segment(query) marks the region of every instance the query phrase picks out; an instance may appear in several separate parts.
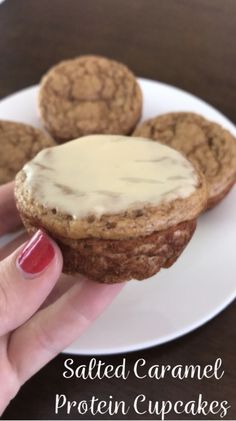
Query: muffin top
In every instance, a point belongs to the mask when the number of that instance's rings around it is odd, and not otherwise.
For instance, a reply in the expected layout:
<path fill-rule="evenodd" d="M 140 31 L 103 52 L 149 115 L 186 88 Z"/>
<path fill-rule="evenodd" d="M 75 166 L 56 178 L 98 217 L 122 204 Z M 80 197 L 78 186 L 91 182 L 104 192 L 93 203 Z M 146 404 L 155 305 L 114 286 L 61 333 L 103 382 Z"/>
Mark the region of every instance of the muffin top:
<path fill-rule="evenodd" d="M 141 115 L 142 105 L 142 94 L 138 83 L 133 73 L 123 64 L 118 62 L 101 56 L 85 55 L 69 60 L 63 61 L 52 67 L 45 75 L 42 79 L 40 86 L 39 101 L 39 109 L 42 120 L 46 128 L 58 142 L 64 142 L 85 135 L 97 133 L 128 134 L 133 130 Z"/>
<path fill-rule="evenodd" d="M 40 130 L 33 127 L 27 124 L 3 120 L 0 120 L 0 148 L 1 152 L 0 159 L 0 184 L 6 183 L 14 179 L 17 173 L 27 161 L 31 159 L 42 149 L 55 145 L 55 142 L 46 134 Z"/>
<path fill-rule="evenodd" d="M 145 121 L 136 128 L 133 134 L 135 136 L 146 137 L 157 141 L 172 147 L 183 153 L 191 162 L 200 169 L 205 176 L 207 184 L 209 197 L 208 198 L 208 207 L 212 207 L 220 201 L 236 181 L 236 140 L 232 134 L 218 124 L 207 120 L 204 117 L 194 113 L 178 112 L 164 114 Z"/>
<path fill-rule="evenodd" d="M 94 135 L 77 139 L 61 146 L 47 149 L 38 154 L 32 161 L 23 167 L 27 177 L 26 182 L 37 200 L 46 207 L 54 208 L 58 211 L 71 215 L 74 219 L 88 216 L 92 214 L 98 216 L 124 211 L 128 208 L 137 208 L 147 203 L 157 205 L 162 201 L 169 201 L 190 196 L 194 191 L 198 183 L 198 177 L 192 165 L 178 152 L 168 147 L 143 138 L 129 138 L 121 136 L 114 136 Z"/>
<path fill-rule="evenodd" d="M 179 152 L 165 145 L 142 138 L 133 138 L 115 135 L 94 135 L 81 138 L 56 147 L 47 149 L 41 152 L 31 161 L 24 166 L 22 173 L 18 178 L 18 183 L 24 184 L 23 203 L 26 199 L 24 209 L 31 202 L 34 207 L 40 206 L 42 215 L 47 211 L 54 215 L 54 220 L 61 217 L 70 221 L 66 229 L 70 231 L 70 238 L 76 238 L 81 235 L 80 229 L 88 235 L 91 228 L 94 236 L 101 235 L 101 225 L 104 218 L 111 223 L 109 230 L 119 237 L 121 233 L 118 226 L 122 218 L 129 219 L 135 216 L 141 224 L 143 219 L 150 212 L 155 214 L 159 212 L 156 216 L 156 227 L 152 226 L 151 232 L 165 220 L 166 223 L 171 221 L 171 214 L 178 203 L 184 202 L 180 209 L 185 207 L 185 212 L 180 213 L 176 223 L 195 217 L 202 209 L 205 197 L 202 192 L 204 183 L 201 177 L 190 162 Z M 127 226 L 128 232 L 132 231 L 132 227 Z M 144 225 L 142 232 L 146 230 Z"/>

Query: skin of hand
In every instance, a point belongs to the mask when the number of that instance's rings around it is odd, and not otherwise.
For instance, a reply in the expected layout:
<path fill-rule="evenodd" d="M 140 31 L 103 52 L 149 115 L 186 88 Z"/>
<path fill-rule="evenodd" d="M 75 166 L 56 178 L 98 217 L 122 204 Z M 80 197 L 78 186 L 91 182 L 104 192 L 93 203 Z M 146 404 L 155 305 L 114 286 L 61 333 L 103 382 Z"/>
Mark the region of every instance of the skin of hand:
<path fill-rule="evenodd" d="M 60 250 L 54 241 L 40 229 L 30 240 L 26 241 L 29 236 L 22 234 L 6 246 L 0 248 L 0 382 L 1 386 L 0 395 L 0 415 L 26 381 L 72 342 L 81 335 L 112 301 L 122 288 L 123 284 L 106 285 L 94 282 L 82 276 L 75 278 L 61 274 L 63 261 Z M 0 187 L 0 236 L 17 229 L 20 225 L 20 220 L 14 200 L 13 182 Z"/>

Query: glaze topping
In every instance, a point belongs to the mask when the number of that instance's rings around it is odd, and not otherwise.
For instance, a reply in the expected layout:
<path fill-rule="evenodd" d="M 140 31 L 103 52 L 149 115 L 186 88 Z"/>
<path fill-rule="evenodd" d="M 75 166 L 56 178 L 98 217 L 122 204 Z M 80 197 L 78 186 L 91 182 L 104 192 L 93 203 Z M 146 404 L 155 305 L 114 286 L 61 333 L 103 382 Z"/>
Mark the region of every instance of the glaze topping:
<path fill-rule="evenodd" d="M 41 205 L 72 216 L 75 219 L 92 215 L 99 217 L 104 214 L 112 214 L 121 212 L 131 208 L 138 209 L 146 205 L 158 206 L 161 202 L 168 202 L 180 198 L 185 198 L 191 195 L 197 187 L 199 182 L 197 173 L 191 163 L 177 151 L 167 146 L 147 139 L 112 135 L 92 135 L 80 138 L 55 147 L 43 150 L 31 161 L 25 165 L 23 169 L 26 175 L 27 188 Z"/>

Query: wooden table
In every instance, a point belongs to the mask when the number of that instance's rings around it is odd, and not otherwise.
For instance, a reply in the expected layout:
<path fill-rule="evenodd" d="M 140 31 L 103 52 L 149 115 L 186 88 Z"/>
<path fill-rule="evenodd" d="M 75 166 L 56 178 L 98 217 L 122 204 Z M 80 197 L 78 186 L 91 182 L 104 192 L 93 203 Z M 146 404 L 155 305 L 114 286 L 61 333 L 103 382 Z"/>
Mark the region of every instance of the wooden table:
<path fill-rule="evenodd" d="M 236 0 L 230 0 L 85 0 L 6 0 L 0 7 L 0 96 L 2 97 L 27 86 L 37 83 L 42 74 L 52 65 L 62 59 L 86 53 L 95 53 L 112 57 L 125 63 L 138 75 L 172 84 L 196 94 L 217 107 L 232 120 L 236 121 L 235 93 L 236 89 L 236 57 L 235 50 L 236 28 Z M 201 392 L 207 400 L 229 400 L 231 409 L 225 419 L 236 419 L 236 356 L 236 331 L 235 327 L 236 303 L 234 302 L 221 314 L 202 328 L 178 340 L 162 346 L 126 355 L 128 367 L 132 365 L 137 358 L 145 358 L 150 366 L 154 364 L 182 364 L 199 363 L 203 365 L 213 362 L 218 356 L 223 359 L 225 374 L 221 381 L 169 380 L 154 383 L 151 379 L 139 380 L 132 376 L 127 381 L 114 379 L 101 381 L 66 380 L 62 378 L 64 356 L 60 355 L 30 380 L 21 390 L 4 414 L 4 419 L 48 419 L 65 418 L 66 414 L 55 416 L 53 406 L 55 393 L 66 393 L 71 400 L 87 399 L 93 394 L 101 399 L 111 395 L 124 400 L 129 404 L 137 393 L 145 393 L 150 400 L 192 400 Z M 107 363 L 119 364 L 124 355 L 101 358 Z M 77 364 L 88 363 L 89 357 L 74 357 Z M 77 417 L 73 415 L 66 418 L 89 419 L 90 415 Z M 139 419 L 135 413 L 130 412 L 129 419 Z M 153 416 L 147 415 L 141 419 L 158 419 Z M 167 418 L 178 419 L 173 413 Z M 193 418 L 187 416 L 178 418 L 185 419 Z M 102 420 L 110 417 L 102 416 Z M 208 416 L 215 419 L 219 417 Z"/>

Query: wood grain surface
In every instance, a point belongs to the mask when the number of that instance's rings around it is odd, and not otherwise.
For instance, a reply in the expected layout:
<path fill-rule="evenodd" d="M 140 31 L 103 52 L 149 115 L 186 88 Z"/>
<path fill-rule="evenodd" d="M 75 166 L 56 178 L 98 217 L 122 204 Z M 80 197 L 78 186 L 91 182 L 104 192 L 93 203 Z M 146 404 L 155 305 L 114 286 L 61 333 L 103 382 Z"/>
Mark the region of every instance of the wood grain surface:
<path fill-rule="evenodd" d="M 45 71 L 59 60 L 87 53 L 101 54 L 124 62 L 139 76 L 158 80 L 180 87 L 201 97 L 216 107 L 235 122 L 236 118 L 235 94 L 236 90 L 236 0 L 231 0 L 7 0 L 0 5 L 0 98 L 38 82 Z M 148 379 L 140 381 L 131 376 L 128 381 L 114 379 L 101 381 L 67 380 L 63 379 L 62 374 L 65 356 L 60 355 L 24 385 L 3 415 L 3 419 L 59 419 L 65 418 L 92 419 L 91 415 L 79 416 L 62 414 L 57 417 L 54 413 L 54 397 L 56 393 L 65 393 L 72 400 L 87 399 L 93 394 L 101 399 L 110 395 L 130 403 L 136 394 L 145 393 L 150 400 L 192 400 L 201 392 L 207 400 L 228 400 L 232 406 L 225 419 L 236 419 L 236 332 L 235 327 L 236 303 L 233 303 L 221 314 L 202 328 L 178 340 L 162 346 L 126 355 L 129 368 L 137 358 L 145 358 L 150 366 L 154 364 L 184 364 L 197 363 L 203 365 L 214 362 L 217 357 L 222 357 L 225 373 L 220 383 L 212 380 L 203 381 L 191 380 L 163 380 L 158 382 Z M 119 364 L 125 355 L 101 357 L 106 363 Z M 158 419 L 152 415 L 140 417 L 130 411 L 128 419 Z M 76 364 L 85 364 L 89 362 L 89 357 L 74 357 Z M 168 419 L 178 419 L 174 413 L 168 415 Z M 188 415 L 179 419 L 192 419 Z M 100 419 L 109 419 L 109 416 L 101 416 Z M 209 416 L 210 420 L 218 417 Z M 205 418 L 198 415 L 197 419 Z"/>

